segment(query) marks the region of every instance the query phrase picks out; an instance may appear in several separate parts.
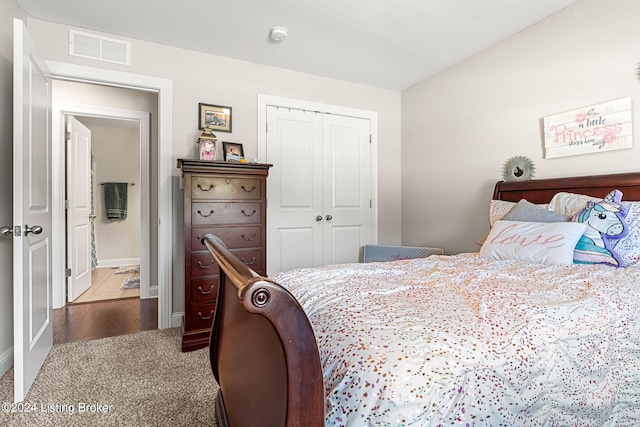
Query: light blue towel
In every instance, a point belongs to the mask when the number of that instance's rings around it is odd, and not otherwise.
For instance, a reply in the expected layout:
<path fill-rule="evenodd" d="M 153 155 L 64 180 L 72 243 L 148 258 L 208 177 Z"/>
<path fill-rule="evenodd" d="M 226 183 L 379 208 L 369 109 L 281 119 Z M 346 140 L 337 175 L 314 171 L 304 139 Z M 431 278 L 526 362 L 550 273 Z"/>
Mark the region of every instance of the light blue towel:
<path fill-rule="evenodd" d="M 105 204 L 107 219 L 126 219 L 127 215 L 128 193 L 128 183 L 105 182 L 104 185 Z"/>

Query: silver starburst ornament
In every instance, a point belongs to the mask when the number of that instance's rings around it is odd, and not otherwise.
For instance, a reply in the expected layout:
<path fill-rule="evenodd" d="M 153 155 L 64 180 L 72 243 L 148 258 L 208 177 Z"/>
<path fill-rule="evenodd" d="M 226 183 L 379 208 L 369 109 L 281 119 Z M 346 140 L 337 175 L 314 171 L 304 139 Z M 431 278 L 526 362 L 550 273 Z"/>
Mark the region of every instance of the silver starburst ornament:
<path fill-rule="evenodd" d="M 503 167 L 503 177 L 505 181 L 521 181 L 533 179 L 535 172 L 535 167 L 533 163 L 529 158 L 522 156 L 514 156 L 506 161 Z"/>

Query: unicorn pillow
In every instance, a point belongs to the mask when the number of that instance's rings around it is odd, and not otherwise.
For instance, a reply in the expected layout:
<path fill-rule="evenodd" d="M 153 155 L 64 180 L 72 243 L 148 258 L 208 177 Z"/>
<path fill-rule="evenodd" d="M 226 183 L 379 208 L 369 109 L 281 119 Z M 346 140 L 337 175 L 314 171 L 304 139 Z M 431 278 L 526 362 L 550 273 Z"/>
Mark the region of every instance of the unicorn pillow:
<path fill-rule="evenodd" d="M 622 193 L 618 190 L 614 190 L 601 201 L 588 201 L 583 209 L 575 214 L 571 221 L 587 224 L 587 228 L 575 247 L 574 258 L 574 263 L 595 264 L 605 264 L 620 267 L 627 266 L 617 252 L 613 249 L 611 241 L 623 238 L 629 232 L 625 220 L 627 212 L 625 208 L 621 203 Z"/>

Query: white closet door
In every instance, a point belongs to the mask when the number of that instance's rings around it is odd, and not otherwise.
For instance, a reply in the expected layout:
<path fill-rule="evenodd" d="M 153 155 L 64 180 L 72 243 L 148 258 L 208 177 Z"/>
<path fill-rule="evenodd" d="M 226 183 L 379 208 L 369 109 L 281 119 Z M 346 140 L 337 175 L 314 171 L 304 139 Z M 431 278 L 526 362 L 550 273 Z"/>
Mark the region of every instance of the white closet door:
<path fill-rule="evenodd" d="M 324 216 L 323 235 L 323 264 L 331 264 L 359 262 L 361 246 L 372 243 L 372 206 L 370 120 L 328 114 L 323 117 L 323 209 Z"/>
<path fill-rule="evenodd" d="M 285 108 L 267 107 L 266 162 L 273 164 L 268 180 L 267 274 L 298 268 L 359 261 L 361 248 L 373 241 L 372 176 L 371 166 L 370 120 L 364 119 Z"/>
<path fill-rule="evenodd" d="M 268 198 L 267 245 L 267 273 L 271 274 L 296 268 L 322 265 L 322 221 L 316 221 L 317 217 L 323 218 L 322 201 L 322 114 L 272 107 L 267 108 L 267 163 L 274 164 L 269 173 L 267 189 Z"/>

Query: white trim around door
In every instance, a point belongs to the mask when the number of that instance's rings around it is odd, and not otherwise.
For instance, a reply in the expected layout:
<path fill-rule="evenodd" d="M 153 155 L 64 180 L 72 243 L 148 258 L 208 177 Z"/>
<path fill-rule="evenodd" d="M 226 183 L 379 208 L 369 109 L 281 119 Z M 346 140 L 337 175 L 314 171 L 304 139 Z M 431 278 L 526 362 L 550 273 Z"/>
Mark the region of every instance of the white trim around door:
<path fill-rule="evenodd" d="M 172 236 L 171 176 L 174 166 L 172 162 L 172 80 L 135 74 L 51 61 L 46 61 L 54 79 L 67 80 L 127 88 L 158 93 L 158 186 L 157 190 L 158 210 L 158 234 L 157 238 L 158 252 L 157 268 L 158 284 L 158 329 L 172 328 L 172 249 L 173 245 Z M 61 200 L 62 194 L 55 194 L 61 189 L 54 187 L 52 196 Z M 57 242 L 65 236 L 58 236 Z"/>

